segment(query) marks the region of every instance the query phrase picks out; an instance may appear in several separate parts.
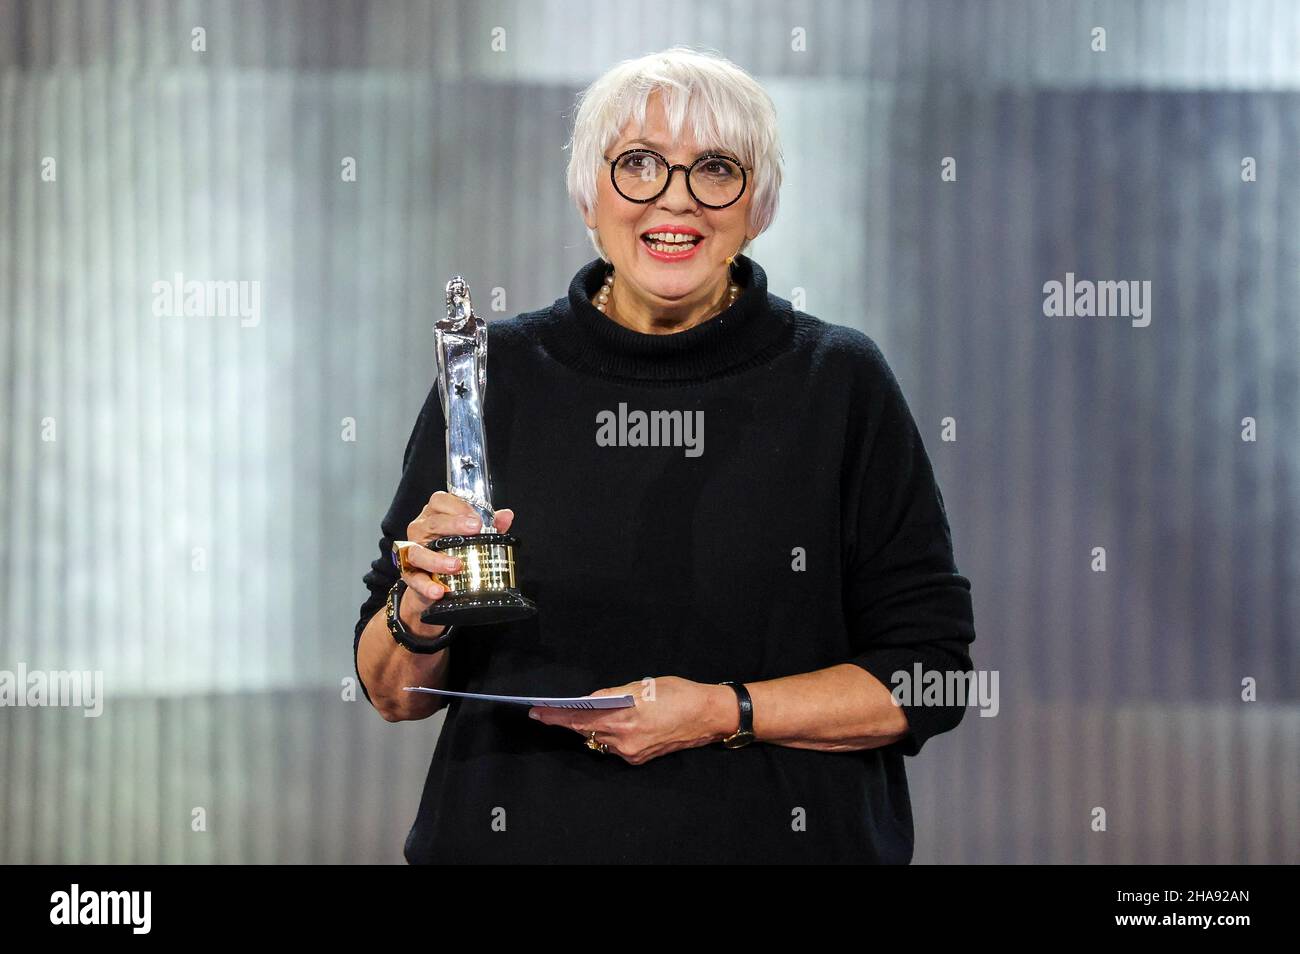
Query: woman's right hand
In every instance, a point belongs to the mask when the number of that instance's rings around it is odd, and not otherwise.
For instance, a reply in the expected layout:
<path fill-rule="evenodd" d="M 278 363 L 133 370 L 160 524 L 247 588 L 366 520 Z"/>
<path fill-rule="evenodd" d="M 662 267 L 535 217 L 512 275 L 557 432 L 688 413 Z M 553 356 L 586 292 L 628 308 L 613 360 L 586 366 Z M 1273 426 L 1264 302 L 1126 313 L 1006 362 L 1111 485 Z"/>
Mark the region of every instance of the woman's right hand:
<path fill-rule="evenodd" d="M 406 539 L 414 542 L 406 551 L 408 569 L 400 574 L 408 588 L 401 601 L 400 614 L 402 622 L 410 632 L 418 636 L 438 636 L 445 630 L 445 626 L 424 624 L 420 620 L 422 613 L 448 591 L 442 584 L 433 578 L 433 574 L 454 574 L 462 569 L 462 561 L 454 556 L 427 548 L 422 542 L 453 534 L 471 535 L 483 531 L 480 519 L 470 504 L 460 497 L 445 491 L 438 491 L 432 495 L 418 516 L 408 525 Z M 513 510 L 502 509 L 495 512 L 495 528 L 500 532 L 507 532 L 513 521 Z"/>

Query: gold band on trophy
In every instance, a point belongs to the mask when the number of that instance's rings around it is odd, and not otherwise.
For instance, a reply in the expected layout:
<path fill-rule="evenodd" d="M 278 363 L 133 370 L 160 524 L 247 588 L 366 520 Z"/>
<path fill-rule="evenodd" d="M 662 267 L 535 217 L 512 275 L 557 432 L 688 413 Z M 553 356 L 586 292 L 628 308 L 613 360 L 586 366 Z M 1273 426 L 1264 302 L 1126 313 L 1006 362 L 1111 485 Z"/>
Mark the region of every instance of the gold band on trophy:
<path fill-rule="evenodd" d="M 516 586 L 514 554 L 514 547 L 505 543 L 475 542 L 454 546 L 438 551 L 462 559 L 462 569 L 453 574 L 433 573 L 410 562 L 408 551 L 414 541 L 395 541 L 392 548 L 401 572 L 427 572 L 453 595 L 474 591 L 512 589 Z"/>
<path fill-rule="evenodd" d="M 450 548 L 440 551 L 462 559 L 462 569 L 454 574 L 433 574 L 433 578 L 445 586 L 452 595 L 474 591 L 512 589 L 516 587 L 513 546 L 496 543 L 474 543 Z"/>

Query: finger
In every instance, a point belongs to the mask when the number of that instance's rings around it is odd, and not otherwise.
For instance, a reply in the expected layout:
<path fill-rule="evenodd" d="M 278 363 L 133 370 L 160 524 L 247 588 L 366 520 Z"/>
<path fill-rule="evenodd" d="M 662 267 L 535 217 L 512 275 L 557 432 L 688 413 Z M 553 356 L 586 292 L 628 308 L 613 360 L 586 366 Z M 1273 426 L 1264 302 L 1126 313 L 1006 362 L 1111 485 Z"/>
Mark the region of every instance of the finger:
<path fill-rule="evenodd" d="M 408 528 L 408 538 L 421 540 L 430 535 L 462 534 L 481 529 L 481 524 L 475 511 L 467 503 L 452 495 L 447 495 L 460 504 L 456 507 L 445 503 L 430 501 Z"/>
<path fill-rule="evenodd" d="M 529 717 L 548 725 L 554 725 L 559 724 L 556 719 L 556 710 L 546 707 L 531 707 L 529 710 Z"/>
<path fill-rule="evenodd" d="M 415 544 L 405 549 L 405 556 L 409 566 L 414 566 L 431 574 L 454 574 L 463 569 L 463 562 L 460 558 L 448 553 L 432 550 L 422 545 Z"/>
<path fill-rule="evenodd" d="M 573 715 L 569 711 L 550 707 L 534 707 L 529 710 L 530 716 L 546 724 L 573 729 L 572 721 Z"/>
<path fill-rule="evenodd" d="M 497 530 L 504 533 L 508 531 L 513 522 L 514 516 L 514 512 L 508 508 L 504 508 L 495 512 L 495 526 Z"/>
<path fill-rule="evenodd" d="M 467 501 L 455 494 L 445 491 L 437 491 L 430 498 L 426 506 L 431 514 L 445 514 L 470 516 L 474 514 L 474 510 Z"/>
<path fill-rule="evenodd" d="M 426 525 L 434 538 L 446 535 L 469 535 L 481 532 L 483 524 L 480 517 L 471 511 L 470 515 L 458 514 L 436 514 L 429 518 Z"/>
<path fill-rule="evenodd" d="M 564 714 L 553 720 L 552 724 L 560 725 L 584 736 L 589 736 L 592 731 L 605 731 L 609 729 L 598 719 L 594 719 L 585 713 L 574 710 L 554 710 Z"/>
<path fill-rule="evenodd" d="M 441 537 L 471 535 L 481 531 L 482 525 L 477 516 L 469 517 L 447 514 L 423 515 L 408 526 L 407 539 L 421 543 L 426 546 Z"/>
<path fill-rule="evenodd" d="M 426 573 L 408 571 L 401 574 L 401 578 L 413 592 L 426 601 L 431 603 L 440 600 L 448 591 L 446 587 Z"/>

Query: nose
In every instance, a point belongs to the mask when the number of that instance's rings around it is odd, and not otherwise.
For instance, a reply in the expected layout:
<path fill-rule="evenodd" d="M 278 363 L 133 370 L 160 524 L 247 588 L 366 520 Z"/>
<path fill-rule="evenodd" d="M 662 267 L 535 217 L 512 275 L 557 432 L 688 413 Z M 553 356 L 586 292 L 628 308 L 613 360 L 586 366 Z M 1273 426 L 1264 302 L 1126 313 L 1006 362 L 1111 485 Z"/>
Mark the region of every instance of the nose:
<path fill-rule="evenodd" d="M 685 169 L 678 168 L 673 172 L 667 189 L 659 198 L 657 203 L 660 208 L 668 212 L 685 211 L 692 211 L 698 209 L 698 203 L 691 195 L 687 185 L 687 177 Z"/>

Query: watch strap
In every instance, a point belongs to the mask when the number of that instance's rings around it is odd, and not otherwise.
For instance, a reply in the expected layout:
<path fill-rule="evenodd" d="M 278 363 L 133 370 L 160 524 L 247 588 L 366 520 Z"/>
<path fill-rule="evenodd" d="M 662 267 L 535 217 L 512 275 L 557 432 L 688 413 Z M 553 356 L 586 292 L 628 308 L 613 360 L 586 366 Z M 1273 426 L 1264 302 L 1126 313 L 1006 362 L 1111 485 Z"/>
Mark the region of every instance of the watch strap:
<path fill-rule="evenodd" d="M 719 684 L 729 686 L 735 691 L 739 706 L 739 723 L 737 731 L 721 740 L 726 748 L 738 748 L 754 741 L 753 722 L 753 703 L 749 692 L 743 684 L 735 681 L 725 681 Z"/>
<path fill-rule="evenodd" d="M 404 580 L 398 579 L 390 589 L 386 609 L 386 618 L 389 631 L 395 641 L 411 652 L 419 654 L 432 654 L 440 651 L 448 646 L 454 634 L 455 626 L 447 626 L 442 634 L 437 637 L 423 637 L 412 634 L 404 625 L 400 616 L 400 603 L 402 595 L 408 587 Z"/>

